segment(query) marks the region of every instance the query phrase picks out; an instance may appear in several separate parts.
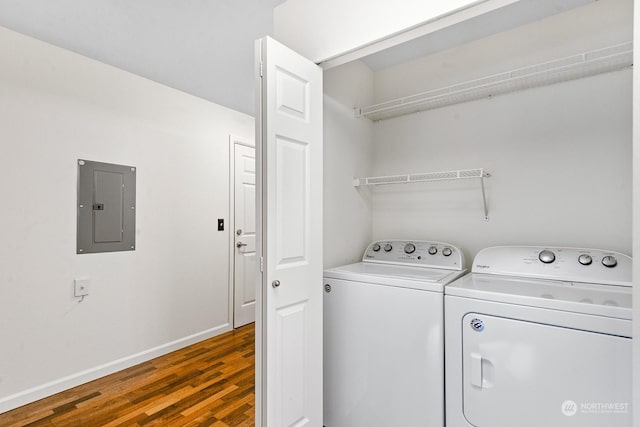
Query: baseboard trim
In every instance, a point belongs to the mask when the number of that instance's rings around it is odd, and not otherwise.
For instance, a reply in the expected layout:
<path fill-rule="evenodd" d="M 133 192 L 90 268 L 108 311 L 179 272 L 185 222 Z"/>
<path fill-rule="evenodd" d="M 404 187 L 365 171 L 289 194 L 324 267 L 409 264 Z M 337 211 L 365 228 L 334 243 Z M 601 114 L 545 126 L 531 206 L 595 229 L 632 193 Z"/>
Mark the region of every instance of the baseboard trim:
<path fill-rule="evenodd" d="M 39 385 L 0 399 L 0 413 L 8 411 L 94 380 L 172 352 L 231 330 L 232 326 L 228 323 L 221 325 L 165 344 L 79 372 Z"/>

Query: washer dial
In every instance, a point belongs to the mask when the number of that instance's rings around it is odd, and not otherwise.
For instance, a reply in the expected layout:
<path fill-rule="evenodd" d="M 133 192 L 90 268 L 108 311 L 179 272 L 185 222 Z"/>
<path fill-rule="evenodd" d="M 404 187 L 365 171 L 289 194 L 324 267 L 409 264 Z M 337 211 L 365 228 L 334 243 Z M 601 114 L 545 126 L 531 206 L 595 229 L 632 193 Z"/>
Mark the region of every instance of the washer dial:
<path fill-rule="evenodd" d="M 436 247 L 434 246 L 430 246 L 428 250 L 428 253 L 431 255 L 435 255 L 438 251 Z"/>
<path fill-rule="evenodd" d="M 410 254 L 414 253 L 416 249 L 415 245 L 411 243 L 407 243 L 404 247 L 404 251 L 406 254 Z"/>
<path fill-rule="evenodd" d="M 452 249 L 448 247 L 446 247 L 442 250 L 442 254 L 447 257 L 451 255 L 452 253 Z"/>
<path fill-rule="evenodd" d="M 581 254 L 578 259 L 579 263 L 586 266 L 592 264 L 592 258 L 590 255 L 586 254 Z"/>
<path fill-rule="evenodd" d="M 555 255 L 552 251 L 548 250 L 544 250 L 539 253 L 539 260 L 544 263 L 546 264 L 553 263 L 556 259 Z"/>
<path fill-rule="evenodd" d="M 386 252 L 390 252 L 393 248 L 391 244 L 387 243 L 386 245 L 385 243 L 384 250 Z"/>
<path fill-rule="evenodd" d="M 617 264 L 617 260 L 615 257 L 611 256 L 604 256 L 602 260 L 602 264 L 606 267 L 611 268 L 615 267 Z"/>
<path fill-rule="evenodd" d="M 380 251 L 381 247 L 379 243 L 375 243 L 372 248 L 374 252 L 376 252 Z"/>

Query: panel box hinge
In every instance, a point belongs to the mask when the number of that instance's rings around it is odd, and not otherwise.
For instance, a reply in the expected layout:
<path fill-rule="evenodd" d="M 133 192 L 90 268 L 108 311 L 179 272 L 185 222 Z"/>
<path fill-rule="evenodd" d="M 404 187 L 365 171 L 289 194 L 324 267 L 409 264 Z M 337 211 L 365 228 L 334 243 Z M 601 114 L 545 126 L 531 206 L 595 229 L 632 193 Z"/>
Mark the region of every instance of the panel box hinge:
<path fill-rule="evenodd" d="M 260 257 L 260 272 L 261 272 L 265 271 L 262 269 L 264 268 L 263 263 L 263 257 Z"/>
<path fill-rule="evenodd" d="M 263 77 L 263 62 L 260 62 L 259 70 L 260 76 L 261 77 Z"/>

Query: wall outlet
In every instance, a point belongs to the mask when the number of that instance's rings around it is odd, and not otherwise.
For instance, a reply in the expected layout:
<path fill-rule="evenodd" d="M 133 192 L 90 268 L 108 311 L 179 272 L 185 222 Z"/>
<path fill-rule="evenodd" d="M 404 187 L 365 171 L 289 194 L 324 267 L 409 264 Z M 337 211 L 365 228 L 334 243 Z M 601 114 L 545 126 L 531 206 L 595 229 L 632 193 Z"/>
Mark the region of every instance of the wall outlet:
<path fill-rule="evenodd" d="M 74 281 L 74 296 L 77 297 L 81 297 L 89 295 L 89 286 L 90 282 L 89 279 L 77 279 L 75 280 Z"/>

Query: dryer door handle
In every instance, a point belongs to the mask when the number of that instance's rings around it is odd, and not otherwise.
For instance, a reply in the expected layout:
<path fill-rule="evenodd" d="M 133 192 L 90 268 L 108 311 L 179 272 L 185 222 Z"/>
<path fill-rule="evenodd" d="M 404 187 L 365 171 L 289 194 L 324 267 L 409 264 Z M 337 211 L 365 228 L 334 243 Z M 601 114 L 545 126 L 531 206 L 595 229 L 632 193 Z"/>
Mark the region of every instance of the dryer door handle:
<path fill-rule="evenodd" d="M 483 359 L 481 354 L 477 353 L 471 353 L 471 385 L 477 387 L 482 388 L 483 384 L 483 380 L 482 363 Z"/>

